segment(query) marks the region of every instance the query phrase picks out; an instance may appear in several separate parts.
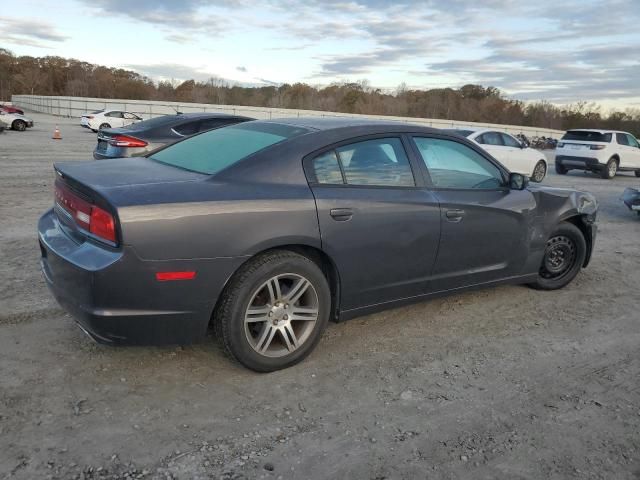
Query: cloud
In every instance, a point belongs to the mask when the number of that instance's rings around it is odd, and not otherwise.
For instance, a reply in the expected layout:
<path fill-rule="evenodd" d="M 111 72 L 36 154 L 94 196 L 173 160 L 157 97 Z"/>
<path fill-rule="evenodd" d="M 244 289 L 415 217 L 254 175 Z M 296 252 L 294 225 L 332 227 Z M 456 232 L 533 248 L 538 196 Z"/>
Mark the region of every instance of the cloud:
<path fill-rule="evenodd" d="M 52 48 L 43 42 L 62 42 L 70 38 L 57 32 L 55 28 L 50 24 L 41 21 L 22 19 L 0 16 L 0 38 L 6 42 L 43 48 Z"/>

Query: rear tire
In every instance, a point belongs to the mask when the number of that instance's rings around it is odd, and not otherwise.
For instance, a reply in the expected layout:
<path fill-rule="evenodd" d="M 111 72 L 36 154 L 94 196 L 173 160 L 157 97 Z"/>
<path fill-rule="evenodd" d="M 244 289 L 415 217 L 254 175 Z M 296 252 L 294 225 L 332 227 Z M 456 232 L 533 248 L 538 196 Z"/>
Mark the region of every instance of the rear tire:
<path fill-rule="evenodd" d="M 246 367 L 258 372 L 269 372 L 289 367 L 303 360 L 315 348 L 328 322 L 331 305 L 331 296 L 328 282 L 321 269 L 311 259 L 290 251 L 276 250 L 258 256 L 246 263 L 232 278 L 222 295 L 214 312 L 214 325 L 217 338 L 221 340 L 230 356 Z"/>
<path fill-rule="evenodd" d="M 531 178 L 532 181 L 538 183 L 542 182 L 546 175 L 547 171 L 547 167 L 546 163 L 542 160 L 537 162 L 534 168 Z"/>
<path fill-rule="evenodd" d="M 636 177 L 640 177 L 640 170 L 637 170 L 634 172 Z"/>
<path fill-rule="evenodd" d="M 27 123 L 22 120 L 15 120 L 12 124 L 12 129 L 18 131 L 25 131 L 27 127 Z"/>
<path fill-rule="evenodd" d="M 562 288 L 568 284 L 574 279 L 581 269 L 586 257 L 587 249 L 586 241 L 581 231 L 574 224 L 563 222 L 557 226 L 548 239 L 544 255 L 540 267 L 537 280 L 529 285 L 533 288 L 543 290 L 554 290 Z"/>
<path fill-rule="evenodd" d="M 617 172 L 618 164 L 617 160 L 614 158 L 610 158 L 605 167 L 600 173 L 602 178 L 605 179 L 610 179 L 614 178 Z"/>
<path fill-rule="evenodd" d="M 555 165 L 555 170 L 557 174 L 563 175 L 567 174 L 568 170 L 568 169 L 561 165 L 557 163 Z"/>

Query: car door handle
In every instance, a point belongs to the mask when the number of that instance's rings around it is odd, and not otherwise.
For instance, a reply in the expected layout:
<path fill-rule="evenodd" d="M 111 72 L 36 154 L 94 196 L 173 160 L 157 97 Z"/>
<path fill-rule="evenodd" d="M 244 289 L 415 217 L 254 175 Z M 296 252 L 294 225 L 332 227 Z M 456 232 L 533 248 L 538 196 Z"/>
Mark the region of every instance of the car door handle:
<path fill-rule="evenodd" d="M 465 214 L 464 210 L 458 209 L 453 209 L 451 210 L 447 210 L 445 214 L 448 221 L 456 223 L 461 221 Z"/>
<path fill-rule="evenodd" d="M 330 215 L 334 220 L 339 221 L 347 221 L 351 219 L 353 215 L 353 210 L 349 208 L 335 208 L 330 210 Z"/>

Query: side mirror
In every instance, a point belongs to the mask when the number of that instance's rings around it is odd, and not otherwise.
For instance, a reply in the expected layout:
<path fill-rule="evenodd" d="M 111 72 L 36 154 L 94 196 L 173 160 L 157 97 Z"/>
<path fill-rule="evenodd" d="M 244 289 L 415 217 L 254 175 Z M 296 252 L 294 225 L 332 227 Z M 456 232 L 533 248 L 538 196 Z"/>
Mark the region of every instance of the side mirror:
<path fill-rule="evenodd" d="M 511 173 L 509 177 L 509 188 L 516 190 L 524 190 L 528 186 L 529 182 L 528 177 L 518 173 Z"/>

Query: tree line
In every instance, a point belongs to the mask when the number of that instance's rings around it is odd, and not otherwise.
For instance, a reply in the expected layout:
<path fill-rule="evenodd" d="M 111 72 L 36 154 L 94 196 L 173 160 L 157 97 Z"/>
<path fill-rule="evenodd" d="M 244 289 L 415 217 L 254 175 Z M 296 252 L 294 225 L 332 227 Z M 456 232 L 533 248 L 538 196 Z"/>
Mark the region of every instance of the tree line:
<path fill-rule="evenodd" d="M 300 83 L 253 87 L 236 85 L 214 76 L 206 81 L 155 81 L 134 71 L 96 65 L 86 62 L 54 56 L 39 57 L 16 56 L 8 50 L 0 48 L 0 100 L 9 100 L 12 94 L 59 95 L 82 97 L 113 98 L 205 103 L 330 111 L 349 113 L 401 116 L 531 126 L 564 130 L 572 128 L 600 128 L 626 130 L 640 136 L 640 108 L 603 113 L 601 107 L 594 103 L 580 102 L 564 106 L 558 106 L 545 101 L 525 102 L 509 98 L 497 88 L 477 85 L 466 85 L 459 88 L 413 89 L 403 84 L 392 92 L 370 86 L 368 81 L 335 83 L 321 87 Z"/>

